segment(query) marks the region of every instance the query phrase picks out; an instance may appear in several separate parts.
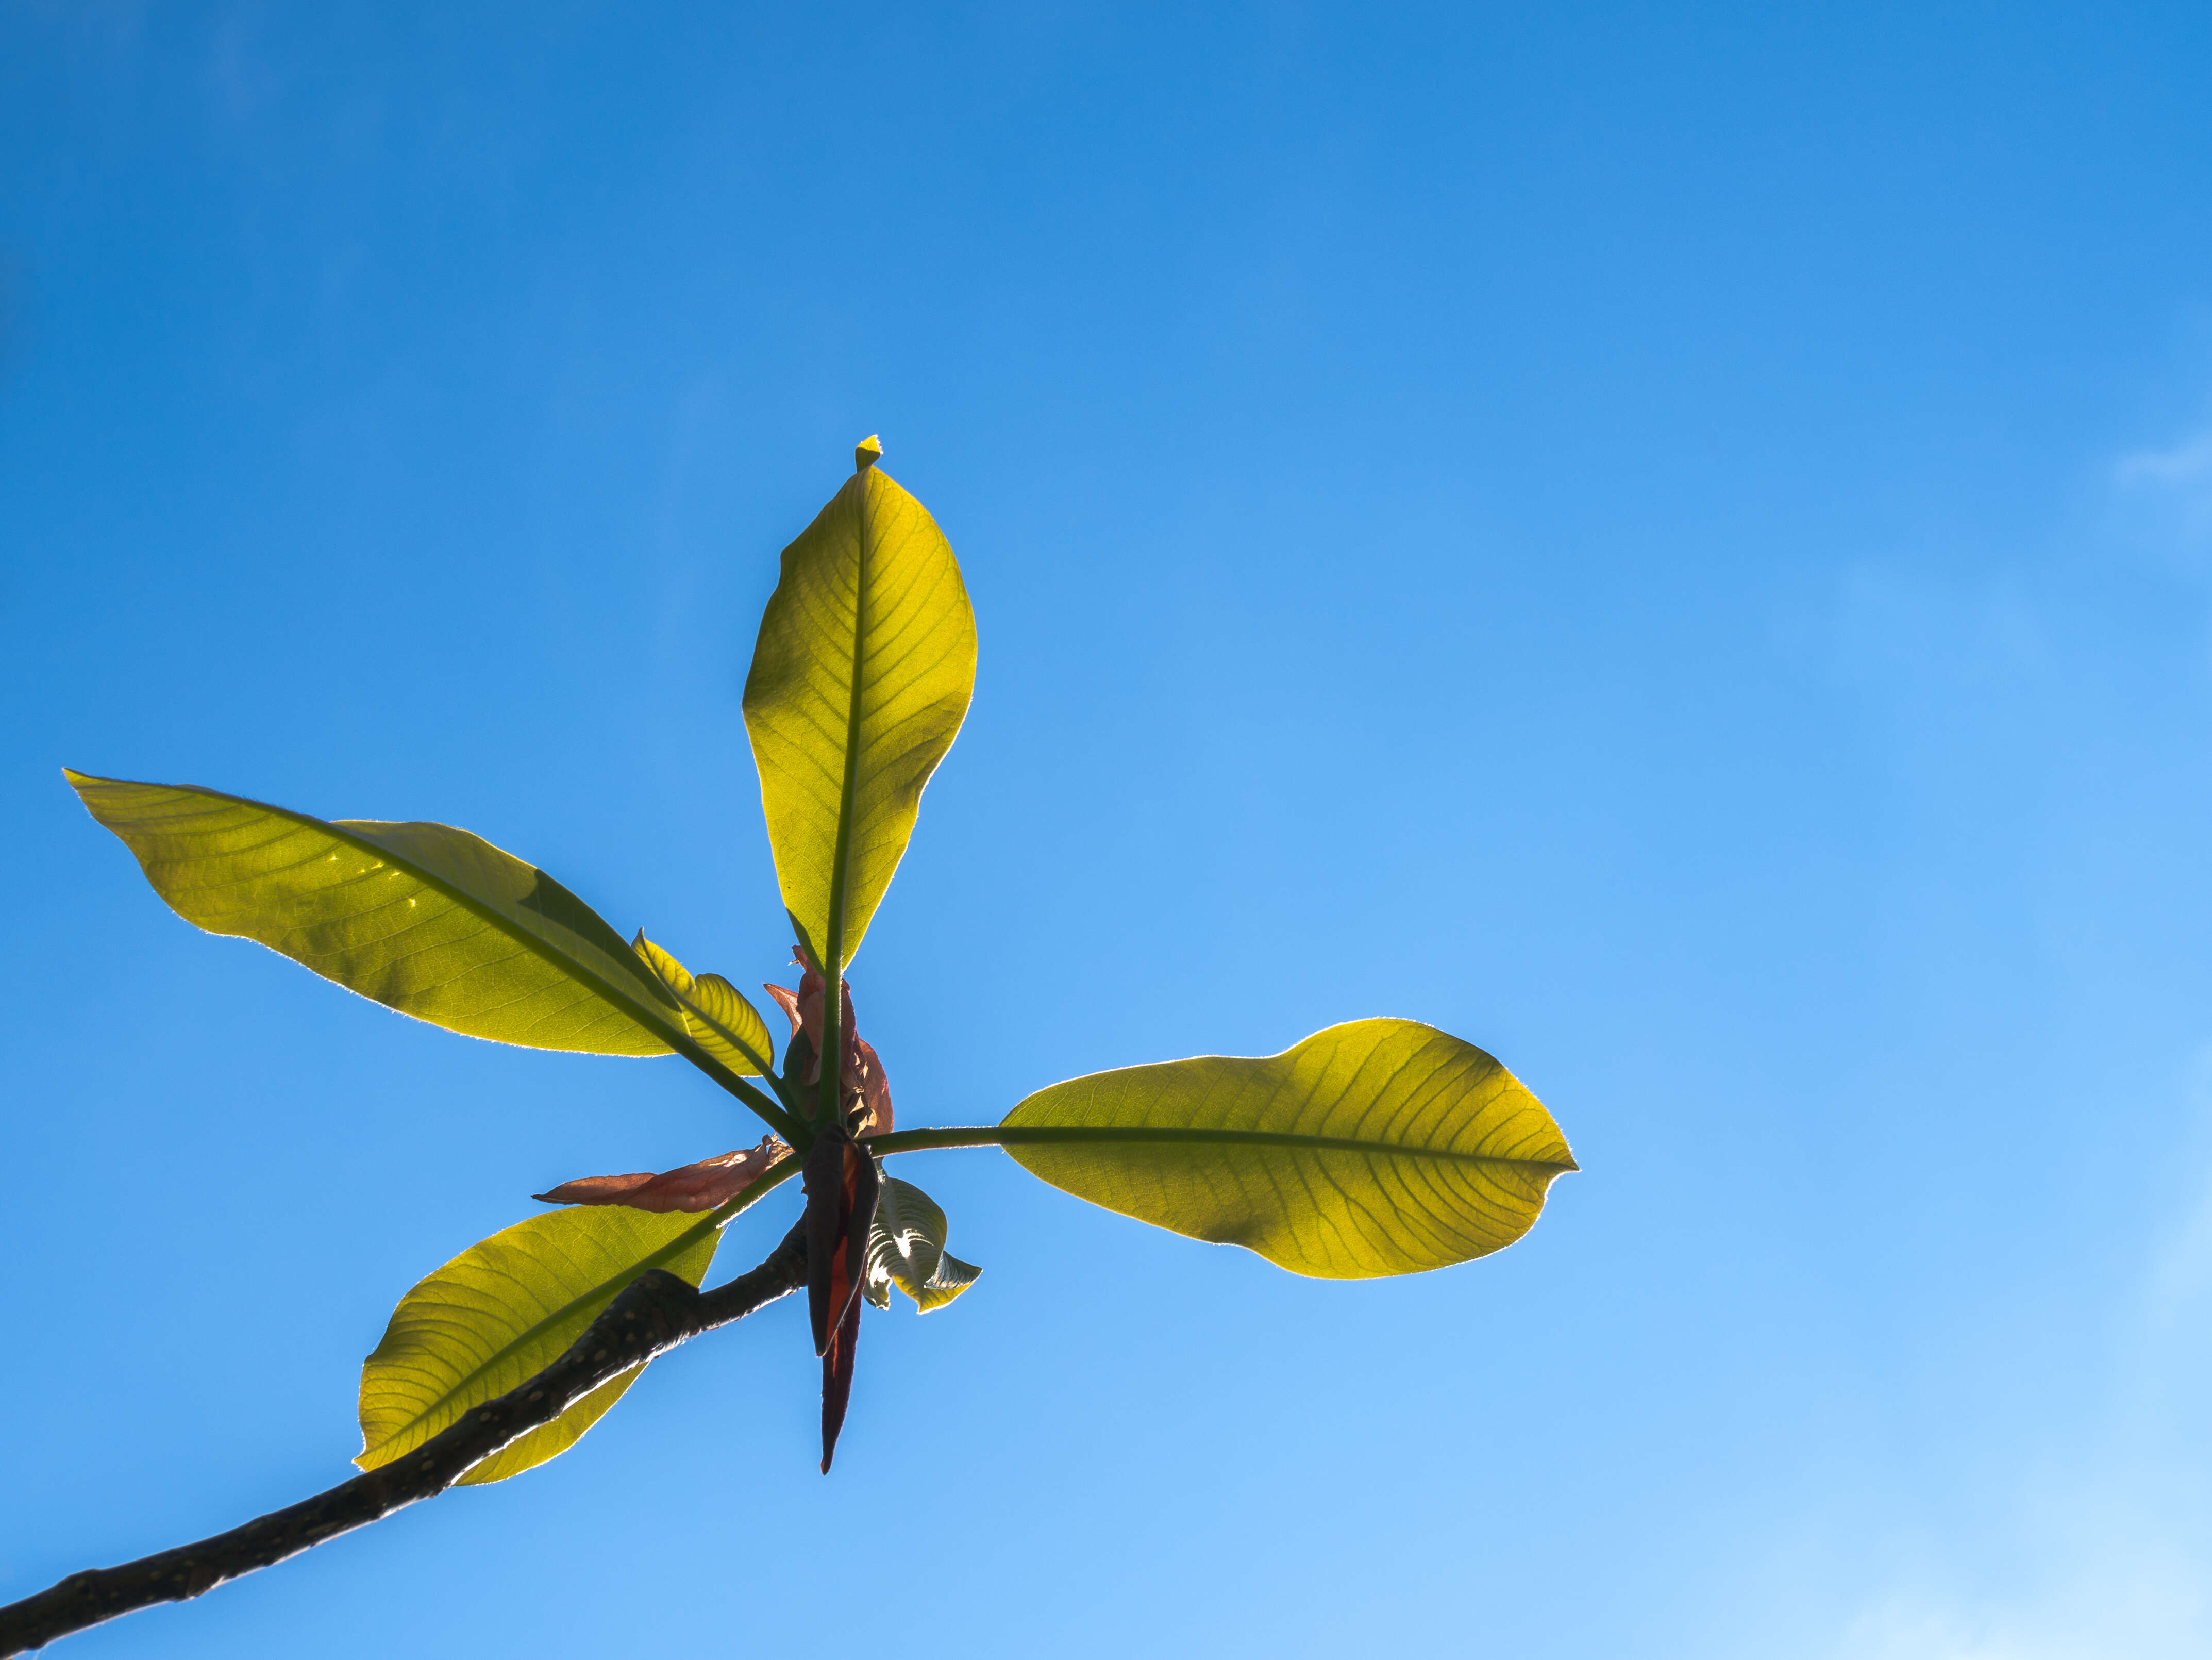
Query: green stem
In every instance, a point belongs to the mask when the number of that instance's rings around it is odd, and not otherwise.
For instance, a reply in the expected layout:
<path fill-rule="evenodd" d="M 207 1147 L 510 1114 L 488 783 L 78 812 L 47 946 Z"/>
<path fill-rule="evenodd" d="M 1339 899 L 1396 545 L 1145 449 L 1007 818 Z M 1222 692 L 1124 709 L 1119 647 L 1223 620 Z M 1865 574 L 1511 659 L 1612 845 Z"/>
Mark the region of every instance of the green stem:
<path fill-rule="evenodd" d="M 763 1075 L 764 1080 L 770 1085 L 777 1099 L 787 1111 L 803 1116 L 803 1106 L 797 1091 L 793 1087 L 790 1081 L 779 1073 L 770 1073 Z"/>
<path fill-rule="evenodd" d="M 804 1159 L 795 1155 L 780 1161 L 735 1196 L 708 1214 L 706 1220 L 710 1226 L 720 1228 L 791 1177 L 800 1173 Z M 682 1238 L 687 1242 L 694 1236 L 688 1231 Z"/>
<path fill-rule="evenodd" d="M 872 1152 L 880 1156 L 914 1151 L 1003 1145 L 1004 1134 L 998 1128 L 975 1128 L 909 1129 L 861 1138 Z"/>
<path fill-rule="evenodd" d="M 665 1031 L 664 1037 L 678 1052 L 695 1065 L 720 1086 L 740 1100 L 779 1134 L 804 1152 L 812 1138 L 793 1116 L 769 1097 L 687 1040 Z M 781 1080 L 771 1077 L 769 1081 L 781 1091 Z"/>
<path fill-rule="evenodd" d="M 841 954 L 834 947 L 828 960 L 836 966 L 827 974 L 823 988 L 823 1051 L 818 1058 L 820 1084 L 813 1121 L 816 1128 L 826 1128 L 837 1122 L 842 1071 L 840 1017 L 842 1013 L 842 965 Z M 842 930 L 833 920 L 831 939 L 836 939 Z"/>

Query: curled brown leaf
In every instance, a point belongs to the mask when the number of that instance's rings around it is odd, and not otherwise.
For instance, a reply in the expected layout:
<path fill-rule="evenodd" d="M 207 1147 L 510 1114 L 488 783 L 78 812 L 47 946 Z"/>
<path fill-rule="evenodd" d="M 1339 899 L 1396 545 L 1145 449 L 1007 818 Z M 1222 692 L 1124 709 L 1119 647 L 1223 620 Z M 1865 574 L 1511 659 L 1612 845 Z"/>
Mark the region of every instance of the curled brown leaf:
<path fill-rule="evenodd" d="M 843 1056 L 841 1080 L 841 1099 L 846 1125 L 855 1134 L 882 1134 L 893 1128 L 892 1106 L 883 1064 L 872 1045 L 859 1038 L 849 982 L 842 982 L 841 1045 Z M 796 991 L 769 982 L 763 988 L 784 1012 L 792 1027 L 792 1043 L 786 1057 L 786 1074 L 810 1085 L 820 1082 L 819 1046 L 823 1012 L 823 978 L 802 948 L 794 947 L 793 958 L 805 970 Z"/>
<path fill-rule="evenodd" d="M 894 1128 L 893 1110 L 886 1077 L 880 1060 L 871 1044 L 855 1037 L 856 1065 L 848 1074 L 846 1107 L 848 1121 L 854 1134 L 863 1135 L 890 1133 Z"/>

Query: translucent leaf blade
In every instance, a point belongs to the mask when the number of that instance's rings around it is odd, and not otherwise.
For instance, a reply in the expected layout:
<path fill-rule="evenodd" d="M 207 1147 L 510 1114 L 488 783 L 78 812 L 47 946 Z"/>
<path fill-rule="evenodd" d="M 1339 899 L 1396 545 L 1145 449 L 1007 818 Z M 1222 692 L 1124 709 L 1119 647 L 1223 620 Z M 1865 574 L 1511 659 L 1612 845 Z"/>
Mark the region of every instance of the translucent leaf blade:
<path fill-rule="evenodd" d="M 926 1313 L 947 1304 L 971 1286 L 981 1270 L 951 1256 L 945 1249 L 949 1225 L 943 1211 L 922 1189 L 897 1177 L 884 1177 L 871 1228 L 865 1289 L 870 1301 L 880 1310 L 889 1306 L 890 1288 L 895 1286 L 916 1304 L 918 1311 Z"/>
<path fill-rule="evenodd" d="M 952 744 L 972 695 L 977 645 L 972 610 L 953 551 L 924 507 L 875 465 L 864 465 L 783 552 L 780 580 L 764 613 L 743 702 L 783 899 L 801 940 L 819 963 L 832 948 L 850 962 L 910 838 L 924 785 Z M 833 929 L 833 897 L 843 900 Z"/>
<path fill-rule="evenodd" d="M 1413 1021 L 1375 1018 L 1326 1029 L 1278 1055 L 1261 1058 L 1210 1056 L 1102 1073 L 1053 1085 L 1024 1099 L 1001 1128 L 1042 1133 L 1043 1140 L 1012 1141 L 1006 1151 L 1042 1179 L 1101 1206 L 1196 1238 L 1245 1246 L 1292 1272 L 1329 1278 L 1374 1277 L 1439 1268 L 1501 1250 L 1523 1235 L 1540 1213 L 1551 1181 L 1576 1166 L 1564 1136 L 1540 1102 L 1490 1055 L 1449 1035 Z"/>
<path fill-rule="evenodd" d="M 330 821 L 199 787 L 111 780 L 66 774 L 92 816 L 129 846 L 156 892 L 185 919 L 210 932 L 254 939 L 349 989 L 419 1019 L 476 1037 L 543 1049 L 635 1056 L 669 1053 L 682 1017 L 625 944 L 599 915 L 549 875 L 466 831 L 436 824 Z"/>
<path fill-rule="evenodd" d="M 713 973 L 695 976 L 669 952 L 639 932 L 632 947 L 679 1006 L 686 1029 L 702 1050 L 738 1075 L 768 1076 L 775 1072 L 775 1046 L 762 1016 L 726 977 Z"/>
<path fill-rule="evenodd" d="M 355 1461 L 366 1470 L 401 1456 L 452 1424 L 471 1408 L 514 1389 L 560 1356 L 625 1285 L 649 1268 L 659 1268 L 699 1285 L 711 1263 L 720 1235 L 716 1219 L 681 1213 L 658 1214 L 617 1207 L 583 1207 L 533 1216 L 475 1245 L 422 1280 L 400 1301 L 379 1345 L 364 1363 L 359 1403 L 364 1450 Z M 645 1369 L 639 1367 L 607 1382 L 554 1422 L 527 1433 L 469 1472 L 463 1481 L 479 1484 L 504 1479 L 556 1456 L 574 1443 Z"/>

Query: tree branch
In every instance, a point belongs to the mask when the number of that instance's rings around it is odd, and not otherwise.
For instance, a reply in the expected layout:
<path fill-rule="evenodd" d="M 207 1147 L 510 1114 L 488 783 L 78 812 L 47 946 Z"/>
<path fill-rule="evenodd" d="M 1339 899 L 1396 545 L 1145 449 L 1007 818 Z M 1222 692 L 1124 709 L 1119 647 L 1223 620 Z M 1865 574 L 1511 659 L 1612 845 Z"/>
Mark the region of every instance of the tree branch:
<path fill-rule="evenodd" d="M 108 1569 L 84 1571 L 0 1610 L 0 1657 L 16 1655 L 70 1633 L 155 1603 L 198 1596 L 215 1585 L 275 1563 L 446 1490 L 471 1468 L 522 1435 L 552 1421 L 600 1384 L 701 1333 L 742 1318 L 805 1284 L 805 1245 L 802 1228 L 796 1225 L 765 1261 L 754 1269 L 704 1293 L 663 1269 L 648 1270 L 629 1283 L 559 1359 L 515 1389 L 478 1407 L 411 1452 L 310 1499 L 210 1538 Z"/>

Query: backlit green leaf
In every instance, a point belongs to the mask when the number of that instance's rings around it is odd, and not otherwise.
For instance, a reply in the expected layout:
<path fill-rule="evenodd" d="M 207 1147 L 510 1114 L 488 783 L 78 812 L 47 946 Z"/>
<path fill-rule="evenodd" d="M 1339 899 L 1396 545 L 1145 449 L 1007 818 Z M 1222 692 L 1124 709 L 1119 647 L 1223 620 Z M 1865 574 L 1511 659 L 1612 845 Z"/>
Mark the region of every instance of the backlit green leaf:
<path fill-rule="evenodd" d="M 975 1282 L 981 1270 L 949 1256 L 945 1250 L 948 1223 L 941 1208 L 917 1186 L 887 1176 L 881 1183 L 869 1242 L 865 1292 L 878 1309 L 889 1308 L 890 1286 L 896 1285 L 925 1313 L 948 1304 Z"/>
<path fill-rule="evenodd" d="M 672 999 L 601 917 L 548 875 L 466 831 L 427 822 L 329 821 L 202 788 L 110 780 L 66 773 L 93 816 L 129 845 L 156 891 L 184 918 L 212 933 L 253 939 L 343 986 L 404 1013 L 471 1036 L 531 1047 L 625 1055 L 659 1055 L 685 1042 L 682 1018 Z"/>
<path fill-rule="evenodd" d="M 775 1045 L 763 1018 L 729 980 L 715 973 L 693 977 L 680 962 L 640 932 L 633 946 L 679 1006 L 687 1031 L 700 1048 L 736 1073 L 769 1076 L 775 1073 Z"/>
<path fill-rule="evenodd" d="M 922 505 L 876 466 L 864 446 L 861 467 L 782 555 L 781 577 L 763 617 L 743 702 L 782 895 L 801 943 L 833 973 L 854 956 L 910 837 L 923 787 L 957 733 L 973 690 L 977 645 L 972 611 L 952 550 Z"/>
<path fill-rule="evenodd" d="M 1278 1055 L 1262 1058 L 1208 1056 L 1093 1074 L 1049 1086 L 1022 1101 L 1000 1126 L 1008 1153 L 1044 1180 L 1095 1203 L 1197 1238 L 1243 1245 L 1297 1273 L 1333 1278 L 1367 1277 L 1433 1268 L 1485 1255 L 1515 1242 L 1533 1225 L 1553 1178 L 1577 1167 L 1565 1140 L 1544 1107 L 1492 1055 L 1433 1028 L 1403 1019 L 1370 1019 L 1328 1028 Z"/>
<path fill-rule="evenodd" d="M 477 1244 L 417 1284 L 400 1302 L 379 1346 L 364 1364 L 359 1401 L 364 1450 L 355 1460 L 363 1468 L 375 1468 L 414 1449 L 476 1406 L 513 1389 L 559 1357 L 624 1286 L 648 1268 L 659 1267 L 697 1286 L 709 1268 L 720 1237 L 717 1219 L 683 1213 L 655 1214 L 616 1207 L 574 1207 L 533 1216 Z M 566 1450 L 645 1370 L 637 1367 L 610 1381 L 575 1404 L 560 1420 L 527 1433 L 471 1470 L 462 1481 L 482 1484 L 510 1476 Z"/>

